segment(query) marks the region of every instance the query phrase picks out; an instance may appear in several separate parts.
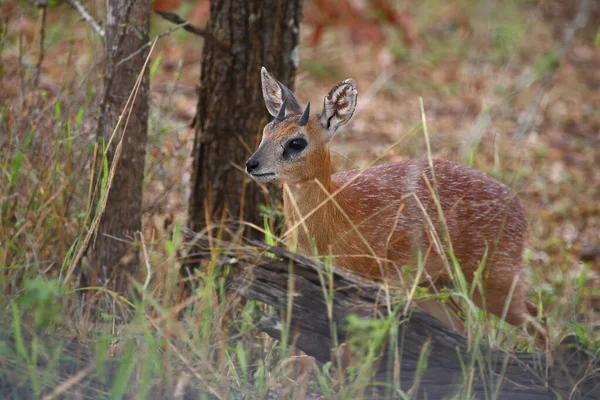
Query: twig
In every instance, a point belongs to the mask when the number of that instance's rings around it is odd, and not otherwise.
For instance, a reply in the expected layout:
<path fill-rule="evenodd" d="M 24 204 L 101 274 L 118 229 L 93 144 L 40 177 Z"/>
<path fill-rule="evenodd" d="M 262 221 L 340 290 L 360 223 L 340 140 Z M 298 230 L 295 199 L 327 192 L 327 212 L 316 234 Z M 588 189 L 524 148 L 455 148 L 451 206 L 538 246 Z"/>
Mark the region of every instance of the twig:
<path fill-rule="evenodd" d="M 176 14 L 157 10 L 153 11 L 164 19 L 177 25 L 166 31 L 158 35 L 154 38 L 143 45 L 137 50 L 121 60 L 117 64 L 118 67 L 123 63 L 135 57 L 146 48 L 150 46 L 154 41 L 172 33 L 173 32 L 181 28 L 186 31 L 205 38 L 205 40 L 209 40 L 213 41 L 222 48 L 227 48 L 227 46 L 220 42 L 211 34 L 205 30 L 197 27 Z"/>
<path fill-rule="evenodd" d="M 18 50 L 19 48 L 18 58 L 20 86 L 20 92 L 21 98 L 20 96 L 21 107 L 25 107 L 25 74 L 26 68 L 25 68 L 23 60 L 25 52 L 24 47 L 24 32 L 20 32 L 18 39 Z M 19 129 L 19 123 L 16 128 Z M 15 131 L 20 133 L 20 130 Z"/>
<path fill-rule="evenodd" d="M 181 26 L 185 30 L 189 32 L 199 36 L 206 37 L 212 36 L 205 30 L 197 27 L 193 25 L 188 21 L 187 21 L 180 16 L 174 13 L 167 12 L 156 10 L 153 11 L 164 19 L 168 21 Z"/>
<path fill-rule="evenodd" d="M 70 5 L 80 13 L 82 17 L 92 28 L 100 37 L 104 38 L 105 34 L 104 30 L 102 28 L 98 22 L 90 15 L 82 4 L 77 0 L 66 0 L 69 5 Z"/>
<path fill-rule="evenodd" d="M 176 30 L 185 26 L 184 24 L 189 24 L 186 20 L 184 23 L 176 26 L 158 35 L 154 38 L 150 40 L 135 51 L 126 57 L 122 59 L 117 63 L 117 67 L 135 57 L 145 49 L 153 44 L 154 42 L 163 37 L 170 34 Z"/>
<path fill-rule="evenodd" d="M 147 275 L 143 286 L 144 292 L 148 287 L 151 280 L 152 274 L 151 266 L 150 265 L 149 258 L 145 242 L 144 241 L 144 237 L 143 233 L 140 232 L 139 234 L 143 252 L 144 258 L 144 263 L 146 267 L 147 273 Z"/>
<path fill-rule="evenodd" d="M 541 81 L 534 99 L 527 107 L 524 113 L 521 121 L 516 128 L 516 137 L 520 139 L 525 138 L 533 125 L 538 114 L 546 94 L 550 89 L 552 78 L 557 68 L 542 77 Z M 564 56 L 577 31 L 583 28 L 587 25 L 592 4 L 592 0 L 581 0 L 578 7 L 577 12 L 573 20 L 566 24 L 564 28 L 562 42 L 558 48 L 558 59 L 561 60 Z"/>
<path fill-rule="evenodd" d="M 7 42 L 7 36 L 6 34 L 8 30 L 9 19 L 10 18 L 6 17 L 0 20 L 0 70 L 4 70 L 3 65 L 3 61 L 2 54 L 4 47 Z"/>
<path fill-rule="evenodd" d="M 209 40 L 213 41 L 222 48 L 225 49 L 229 47 L 216 39 L 210 32 L 205 29 L 198 28 L 178 15 L 174 13 L 164 12 L 165 11 L 154 10 L 154 12 L 164 19 L 175 24 L 181 25 L 182 28 L 188 32 L 192 33 L 199 36 L 204 37 L 205 40 Z"/>
<path fill-rule="evenodd" d="M 41 69 L 45 54 L 45 49 L 44 45 L 46 28 L 47 12 L 47 6 L 42 6 L 42 19 L 40 29 L 40 35 L 39 42 L 40 50 L 38 61 L 36 67 L 36 74 L 33 83 L 33 87 L 36 88 L 38 86 L 41 73 Z"/>

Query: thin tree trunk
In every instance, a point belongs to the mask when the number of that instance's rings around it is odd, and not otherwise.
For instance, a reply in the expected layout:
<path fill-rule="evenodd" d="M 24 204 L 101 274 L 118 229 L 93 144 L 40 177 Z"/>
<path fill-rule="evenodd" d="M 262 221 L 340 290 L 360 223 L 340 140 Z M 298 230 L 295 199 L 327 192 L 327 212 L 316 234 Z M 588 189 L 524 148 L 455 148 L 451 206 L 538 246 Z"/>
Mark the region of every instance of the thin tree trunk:
<path fill-rule="evenodd" d="M 146 71 L 144 75 L 130 116 L 125 115 L 118 128 L 108 151 L 108 162 L 112 163 L 117 145 L 123 136 L 122 150 L 103 214 L 92 250 L 92 263 L 95 275 L 100 279 L 99 284 L 106 285 L 122 293 L 126 290 L 128 275 L 135 275 L 138 269 L 138 252 L 131 249 L 130 243 L 141 228 L 141 209 L 145 151 L 147 139 L 147 131 L 149 88 L 149 79 Z M 123 111 L 148 54 L 147 48 L 136 56 L 120 64 L 118 62 L 136 51 L 148 41 L 149 30 L 150 0 L 106 0 L 107 13 L 105 40 L 105 77 L 104 92 L 100 110 L 97 134 L 102 147 L 109 142 L 120 115 Z M 128 118 L 128 122 L 125 130 L 125 122 Z"/>
<path fill-rule="evenodd" d="M 251 183 L 243 171 L 245 162 L 257 146 L 264 125 L 270 120 L 262 98 L 260 75 L 260 66 L 265 66 L 291 88 L 298 62 L 297 50 L 303 0 L 212 0 L 207 30 L 217 39 L 205 42 L 197 113 L 191 198 L 189 208 L 191 229 L 198 231 L 224 217 L 230 221 L 242 220 L 262 225 L 259 221 L 259 205 L 269 203 L 274 196 L 264 195 L 256 183 Z"/>

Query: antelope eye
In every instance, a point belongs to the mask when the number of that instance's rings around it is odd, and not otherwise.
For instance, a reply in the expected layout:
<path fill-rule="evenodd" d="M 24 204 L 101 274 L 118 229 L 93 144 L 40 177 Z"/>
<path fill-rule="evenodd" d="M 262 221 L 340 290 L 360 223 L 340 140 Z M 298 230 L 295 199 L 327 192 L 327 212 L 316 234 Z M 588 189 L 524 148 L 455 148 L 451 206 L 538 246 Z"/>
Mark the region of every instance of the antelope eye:
<path fill-rule="evenodd" d="M 305 139 L 299 138 L 291 140 L 287 143 L 287 147 L 291 150 L 295 152 L 297 152 L 302 151 L 308 144 Z"/>

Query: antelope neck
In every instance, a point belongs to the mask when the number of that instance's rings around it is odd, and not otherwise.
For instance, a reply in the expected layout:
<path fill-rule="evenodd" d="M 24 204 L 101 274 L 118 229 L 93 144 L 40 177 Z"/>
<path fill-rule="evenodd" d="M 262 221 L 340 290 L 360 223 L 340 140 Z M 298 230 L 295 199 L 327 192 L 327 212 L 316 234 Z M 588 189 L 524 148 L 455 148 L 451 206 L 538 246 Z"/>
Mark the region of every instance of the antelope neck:
<path fill-rule="evenodd" d="M 289 191 L 284 189 L 284 203 L 291 207 L 300 211 L 301 216 L 305 216 L 315 209 L 321 203 L 327 199 L 329 195 L 335 190 L 332 186 L 331 171 L 331 165 L 328 163 L 314 178 L 305 180 L 294 184 L 289 184 Z M 320 208 L 313 214 L 317 214 L 326 207 L 334 205 L 329 204 Z M 291 214 L 297 217 L 298 211 Z"/>
<path fill-rule="evenodd" d="M 297 227 L 300 248 L 306 252 L 312 252 L 312 240 L 315 240 L 320 252 L 327 251 L 326 245 L 331 242 L 330 237 L 334 230 L 340 225 L 335 221 L 340 214 L 334 201 L 328 197 L 337 190 L 337 186 L 331 180 L 331 165 L 329 164 L 320 170 L 323 172 L 313 179 L 289 185 L 289 189 L 284 188 L 284 210 L 289 224 L 294 225 L 302 220 L 303 224 Z M 307 232 L 309 237 L 305 236 Z"/>

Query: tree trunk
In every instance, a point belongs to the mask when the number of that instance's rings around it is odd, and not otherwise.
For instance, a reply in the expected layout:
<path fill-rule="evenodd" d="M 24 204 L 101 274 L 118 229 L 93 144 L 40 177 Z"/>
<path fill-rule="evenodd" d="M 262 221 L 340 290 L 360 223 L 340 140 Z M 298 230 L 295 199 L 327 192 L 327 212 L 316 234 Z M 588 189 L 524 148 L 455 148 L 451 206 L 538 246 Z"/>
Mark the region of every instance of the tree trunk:
<path fill-rule="evenodd" d="M 245 221 L 260 224 L 258 206 L 262 204 L 269 204 L 271 196 L 262 193 L 258 185 L 250 182 L 243 171 L 247 159 L 257 147 L 264 125 L 270 120 L 262 98 L 260 68 L 264 66 L 291 88 L 298 62 L 298 42 L 303 0 L 212 0 L 207 31 L 217 39 L 205 41 L 196 120 L 196 131 L 193 154 L 194 160 L 193 166 L 192 187 L 189 210 L 189 226 L 194 230 L 199 231 L 211 223 L 225 218 L 227 222 Z"/>
<path fill-rule="evenodd" d="M 100 222 L 95 243 L 92 249 L 92 262 L 94 273 L 100 280 L 99 284 L 106 285 L 122 293 L 126 290 L 128 274 L 135 276 L 138 269 L 138 252 L 131 249 L 130 242 L 141 228 L 141 205 L 148 117 L 149 79 L 146 70 L 129 116 L 126 110 L 107 152 L 108 161 L 110 166 L 115 156 L 115 151 L 122 137 L 122 148 L 102 218 Z M 150 0 L 107 0 L 105 39 L 105 77 L 104 90 L 100 111 L 97 135 L 102 146 L 106 146 L 109 142 L 121 114 L 124 110 L 148 54 L 148 47 L 132 58 L 119 64 L 120 61 L 137 51 L 149 40 Z"/>

